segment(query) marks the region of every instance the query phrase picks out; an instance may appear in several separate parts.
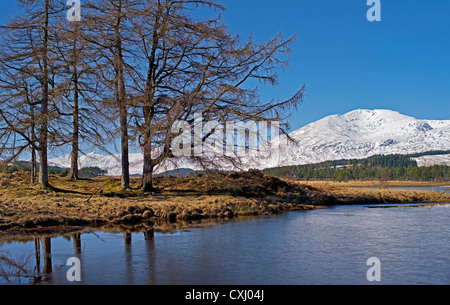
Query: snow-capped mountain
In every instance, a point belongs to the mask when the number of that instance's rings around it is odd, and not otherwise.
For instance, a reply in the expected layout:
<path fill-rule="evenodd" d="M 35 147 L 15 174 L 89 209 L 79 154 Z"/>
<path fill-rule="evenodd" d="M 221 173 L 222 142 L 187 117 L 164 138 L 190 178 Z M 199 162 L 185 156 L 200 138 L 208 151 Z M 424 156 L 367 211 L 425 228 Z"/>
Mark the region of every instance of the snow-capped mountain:
<path fill-rule="evenodd" d="M 112 176 L 121 176 L 121 155 L 103 155 L 92 152 L 82 156 L 79 159 L 79 168 L 94 167 L 98 167 L 107 171 L 107 175 Z M 161 173 L 179 168 L 184 168 L 201 169 L 201 167 L 195 165 L 190 161 L 184 158 L 177 160 L 168 160 L 165 164 L 161 164 L 158 168 L 155 169 L 155 173 Z M 143 155 L 140 153 L 136 153 L 132 154 L 129 154 L 129 167 L 130 175 L 142 175 L 143 169 Z M 49 166 L 52 166 L 62 168 L 70 168 L 70 164 L 71 158 L 69 154 L 61 157 L 55 158 L 48 161 Z"/>
<path fill-rule="evenodd" d="M 376 155 L 401 154 L 409 154 L 441 150 L 450 150 L 450 120 L 421 120 L 389 110 L 356 110 L 343 115 L 332 115 L 301 128 L 289 135 L 298 143 L 289 143 L 285 137 L 280 137 L 280 158 L 275 166 L 283 166 L 316 163 L 332 160 L 347 159 L 361 159 Z"/>
<path fill-rule="evenodd" d="M 116 176 L 121 174 L 121 162 L 120 155 L 102 155 L 93 152 L 79 157 L 79 168 L 92 167 L 98 167 L 102 169 L 106 169 L 108 171 L 108 175 Z M 138 175 L 142 174 L 142 166 L 143 158 L 142 154 L 139 153 L 135 154 L 129 154 L 130 172 L 131 175 Z M 48 161 L 49 166 L 53 166 L 63 168 L 70 168 L 70 162 L 71 158 L 69 154 L 61 157 L 55 158 Z"/>
<path fill-rule="evenodd" d="M 361 159 L 376 155 L 403 154 L 409 154 L 441 150 L 450 150 L 450 120 L 421 120 L 389 110 L 363 110 L 359 109 L 343 115 L 330 116 L 310 124 L 293 132 L 289 135 L 295 142 L 290 141 L 286 136 L 281 136 L 270 142 L 270 156 L 264 157 L 253 151 L 248 152 L 242 156 L 242 164 L 241 169 L 255 168 L 260 169 L 284 166 L 308 164 L 343 159 Z M 80 158 L 80 167 L 97 166 L 108 171 L 108 175 L 120 175 L 121 168 L 119 155 L 107 156 L 91 153 Z M 156 171 L 161 172 L 178 168 L 202 169 L 201 167 L 187 159 L 180 159 L 176 160 L 169 160 Z M 130 154 L 130 174 L 135 175 L 142 174 L 142 154 Z M 66 156 L 50 160 L 49 165 L 64 167 L 70 167 L 70 157 Z M 225 161 L 220 167 L 227 170 L 235 169 L 234 165 Z"/>

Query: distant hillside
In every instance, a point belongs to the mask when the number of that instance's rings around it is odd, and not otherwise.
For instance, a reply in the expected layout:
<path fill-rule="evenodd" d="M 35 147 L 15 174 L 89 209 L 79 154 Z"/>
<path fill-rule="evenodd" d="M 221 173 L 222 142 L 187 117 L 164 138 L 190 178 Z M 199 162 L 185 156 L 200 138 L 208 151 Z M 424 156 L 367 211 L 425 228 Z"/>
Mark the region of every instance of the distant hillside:
<path fill-rule="evenodd" d="M 431 181 L 435 180 L 442 181 L 450 181 L 450 167 L 445 165 L 437 165 L 426 167 L 419 167 L 417 161 L 409 155 L 390 155 L 386 156 L 375 156 L 363 159 L 354 159 L 331 161 L 316 164 L 280 167 L 273 168 L 264 170 L 265 173 L 284 178 L 289 178 L 303 180 L 336 180 L 340 181 L 353 180 L 414 180 Z M 426 156 L 433 156 L 433 152 L 429 152 Z"/>
<path fill-rule="evenodd" d="M 197 173 L 198 172 L 191 169 L 179 168 L 181 169 L 171 170 L 167 171 L 160 174 L 159 175 L 159 176 L 170 177 L 184 177 L 193 174 Z"/>

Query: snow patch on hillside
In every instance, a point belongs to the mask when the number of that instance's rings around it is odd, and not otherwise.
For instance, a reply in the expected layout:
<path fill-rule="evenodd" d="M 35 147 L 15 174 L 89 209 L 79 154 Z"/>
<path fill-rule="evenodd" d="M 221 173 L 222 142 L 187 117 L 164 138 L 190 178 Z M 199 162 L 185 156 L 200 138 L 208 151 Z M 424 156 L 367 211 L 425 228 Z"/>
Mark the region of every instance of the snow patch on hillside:
<path fill-rule="evenodd" d="M 450 166 L 450 154 L 445 154 L 447 155 L 437 155 L 423 156 L 418 158 L 414 158 L 414 160 L 416 160 L 419 167 L 426 167 L 436 165 L 445 165 Z"/>

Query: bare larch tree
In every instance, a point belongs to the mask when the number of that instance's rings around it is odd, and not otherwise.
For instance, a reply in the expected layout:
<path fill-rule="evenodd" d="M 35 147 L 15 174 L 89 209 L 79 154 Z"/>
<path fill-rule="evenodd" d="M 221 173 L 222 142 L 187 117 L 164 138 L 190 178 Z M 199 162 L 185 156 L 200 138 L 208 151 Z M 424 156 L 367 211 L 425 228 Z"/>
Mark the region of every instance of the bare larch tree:
<path fill-rule="evenodd" d="M 171 146 L 174 135 L 172 129 L 177 120 L 193 121 L 196 113 L 200 113 L 208 120 L 220 119 L 223 123 L 228 120 L 281 120 L 280 111 L 287 107 L 295 107 L 303 98 L 303 88 L 290 100 L 279 102 L 262 102 L 258 99 L 257 90 L 249 86 L 254 80 L 274 85 L 277 79 L 276 69 L 287 65 L 287 58 L 294 39 L 283 40 L 281 34 L 267 42 L 258 44 L 250 37 L 246 43 L 242 43 L 239 36 L 231 34 L 219 15 L 209 20 L 192 15 L 196 8 L 203 7 L 219 11 L 224 8 L 213 0 L 190 1 L 168 0 L 152 0 L 150 1 L 135 1 L 128 14 L 135 38 L 129 41 L 137 44 L 131 49 L 139 51 L 141 65 L 137 69 L 138 77 L 133 78 L 135 85 L 133 105 L 138 105 L 141 110 L 140 114 L 135 113 L 137 129 L 144 156 L 143 167 L 143 191 L 153 190 L 152 178 L 155 167 L 172 156 Z M 204 141 L 208 135 L 204 135 L 200 141 Z"/>

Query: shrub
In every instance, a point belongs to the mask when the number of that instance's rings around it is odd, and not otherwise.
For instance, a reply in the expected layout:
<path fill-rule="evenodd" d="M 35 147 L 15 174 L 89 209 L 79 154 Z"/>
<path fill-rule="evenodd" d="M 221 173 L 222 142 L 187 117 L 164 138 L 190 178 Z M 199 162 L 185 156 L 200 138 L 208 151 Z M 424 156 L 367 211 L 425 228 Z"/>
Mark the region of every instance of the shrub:
<path fill-rule="evenodd" d="M 9 179 L 4 178 L 4 179 L 1 180 L 0 183 L 1 186 L 6 187 L 10 185 L 10 183 Z"/>
<path fill-rule="evenodd" d="M 69 173 L 70 172 L 66 169 L 64 170 L 62 170 L 59 174 L 60 177 L 67 177 Z"/>
<path fill-rule="evenodd" d="M 84 168 L 80 169 L 79 174 L 80 177 L 83 178 L 92 178 L 97 177 L 104 176 L 107 174 L 107 170 L 103 170 L 98 167 L 86 167 L 88 168 Z"/>

